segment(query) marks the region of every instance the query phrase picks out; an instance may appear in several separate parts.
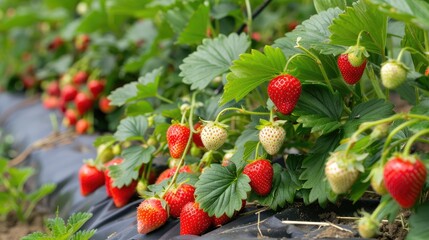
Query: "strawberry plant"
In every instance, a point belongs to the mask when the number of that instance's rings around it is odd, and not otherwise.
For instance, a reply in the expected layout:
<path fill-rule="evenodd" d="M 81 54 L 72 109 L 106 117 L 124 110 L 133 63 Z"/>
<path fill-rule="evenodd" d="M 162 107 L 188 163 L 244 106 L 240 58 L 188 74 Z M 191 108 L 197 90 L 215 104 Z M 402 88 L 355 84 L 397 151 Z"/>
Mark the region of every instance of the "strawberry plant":
<path fill-rule="evenodd" d="M 22 168 L 8 167 L 8 160 L 1 158 L 0 161 L 0 188 L 3 190 L 0 194 L 0 215 L 3 220 L 11 213 L 15 214 L 20 222 L 24 222 L 29 221 L 33 214 L 35 208 L 39 202 L 41 200 L 55 190 L 56 186 L 55 184 L 46 184 L 35 190 L 29 193 L 25 188 L 25 184 L 29 181 L 30 177 L 34 174 L 34 169 L 30 167 Z"/>
<path fill-rule="evenodd" d="M 181 234 L 203 234 L 213 224 L 217 227 L 232 218 L 241 210 L 244 202 L 251 202 L 277 211 L 297 201 L 307 204 L 317 203 L 323 207 L 347 199 L 357 202 L 370 189 L 380 194 L 380 205 L 371 213 L 363 212 L 357 226 L 362 237 L 375 237 L 382 219 L 394 220 L 402 207 L 413 212 L 409 220 L 409 238 L 426 238 L 429 232 L 419 230 L 428 215 L 427 139 L 429 88 L 427 72 L 429 61 L 429 4 L 425 1 L 403 0 L 313 1 L 314 11 L 301 13 L 304 19 L 268 22 L 267 15 L 285 17 L 284 1 L 197 1 L 112 1 L 107 4 L 92 4 L 87 13 L 81 13 L 80 21 L 65 24 L 72 33 L 58 36 L 60 32 L 53 32 L 48 45 L 47 59 L 66 62 L 63 67 L 45 65 L 35 70 L 28 66 L 14 73 L 22 75 L 22 86 L 34 89 L 44 88 L 45 106 L 56 106 L 64 112 L 66 125 L 74 128 L 78 133 L 91 132 L 95 125 L 106 125 L 103 130 L 109 129 L 114 132 L 98 137 L 94 144 L 98 151 L 94 164 L 97 172 L 103 172 L 107 193 L 118 207 L 124 206 L 137 193 L 145 199 L 137 211 L 137 231 L 145 235 L 160 228 L 170 216 L 180 218 Z M 161 174 L 156 173 L 155 162 L 168 167 Z M 395 97 L 401 98 L 408 107 L 401 109 Z M 44 85 L 34 77 L 46 76 Z M 189 189 L 182 194 L 184 186 Z"/>
<path fill-rule="evenodd" d="M 92 213 L 81 212 L 73 213 L 68 219 L 66 223 L 62 218 L 58 217 L 58 211 L 56 218 L 50 218 L 46 221 L 47 233 L 37 232 L 28 235 L 20 239 L 27 240 L 55 239 L 76 239 L 87 240 L 91 239 L 96 232 L 96 230 L 78 230 L 92 217 Z"/>

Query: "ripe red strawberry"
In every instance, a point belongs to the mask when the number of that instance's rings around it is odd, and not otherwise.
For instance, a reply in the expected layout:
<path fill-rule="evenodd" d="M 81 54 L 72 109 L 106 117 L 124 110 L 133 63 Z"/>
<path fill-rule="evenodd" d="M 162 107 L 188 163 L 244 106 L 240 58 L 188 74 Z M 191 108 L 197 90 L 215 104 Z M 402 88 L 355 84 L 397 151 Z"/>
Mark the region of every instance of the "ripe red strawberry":
<path fill-rule="evenodd" d="M 47 109 L 54 109 L 58 107 L 60 103 L 60 101 L 58 97 L 54 96 L 47 96 L 47 97 L 43 99 L 43 106 Z"/>
<path fill-rule="evenodd" d="M 106 113 L 110 113 L 115 110 L 115 106 L 111 105 L 110 106 L 110 101 L 107 97 L 103 96 L 104 97 L 100 97 L 99 102 L 99 107 L 102 112 L 108 114 Z"/>
<path fill-rule="evenodd" d="M 137 229 L 138 233 L 142 234 L 146 234 L 152 231 L 157 229 L 165 224 L 168 219 L 168 214 L 167 210 L 163 207 L 160 199 L 154 198 L 149 198 L 141 202 L 137 209 Z"/>
<path fill-rule="evenodd" d="M 70 85 L 65 85 L 62 90 L 61 93 L 61 98 L 66 102 L 73 101 L 75 98 L 78 92 L 76 88 L 74 86 Z"/>
<path fill-rule="evenodd" d="M 360 65 L 356 66 L 355 66 L 351 63 L 350 58 L 351 53 L 344 53 L 339 56 L 339 57 L 337 61 L 337 64 L 343 78 L 346 83 L 352 85 L 357 83 L 361 78 L 365 69 L 367 62 L 366 58 Z"/>
<path fill-rule="evenodd" d="M 100 187 L 104 185 L 105 181 L 105 179 L 104 172 L 99 170 L 94 166 L 91 165 L 87 163 L 86 163 L 81 166 L 79 173 L 80 189 L 82 196 L 86 196 L 98 189 Z"/>
<path fill-rule="evenodd" d="M 87 85 L 90 92 L 91 92 L 94 99 L 98 98 L 98 97 L 103 91 L 105 87 L 105 85 L 104 81 L 100 80 L 90 80 Z"/>
<path fill-rule="evenodd" d="M 212 217 L 212 224 L 214 227 L 218 227 L 222 226 L 231 221 L 231 218 L 229 217 L 225 214 L 223 214 L 223 215 L 219 217 L 213 216 Z"/>
<path fill-rule="evenodd" d="M 112 196 L 113 201 L 116 207 L 119 208 L 125 206 L 136 192 L 136 188 L 138 183 L 138 181 L 134 180 L 128 185 L 127 186 L 117 187 L 113 186 L 113 179 L 110 179 L 110 192 Z"/>
<path fill-rule="evenodd" d="M 73 126 L 77 123 L 78 117 L 78 116 L 77 112 L 73 109 L 67 109 L 64 114 L 63 124 L 68 127 L 69 126 Z"/>
<path fill-rule="evenodd" d="M 204 145 L 201 139 L 201 132 L 204 126 L 203 126 L 201 122 L 197 122 L 193 127 L 196 131 L 197 132 L 193 133 L 193 136 L 192 136 L 194 144 L 198 147 L 200 148 L 204 148 Z"/>
<path fill-rule="evenodd" d="M 169 178 L 173 176 L 177 168 L 178 167 L 174 167 L 165 170 L 160 174 L 156 180 L 155 184 L 159 184 L 160 183 L 164 180 Z M 189 166 L 185 165 L 180 168 L 179 173 L 183 173 L 184 172 L 188 173 L 192 173 L 192 169 Z"/>
<path fill-rule="evenodd" d="M 86 71 L 80 71 L 76 73 L 73 78 L 73 83 L 77 85 L 80 85 L 86 83 L 88 79 L 89 75 Z"/>
<path fill-rule="evenodd" d="M 25 88 L 28 89 L 32 88 L 36 85 L 37 81 L 37 79 L 32 75 L 25 75 L 21 77 L 21 80 Z"/>
<path fill-rule="evenodd" d="M 59 84 L 59 82 L 57 81 L 54 81 L 50 82 L 47 86 L 46 91 L 48 95 L 53 96 L 59 97 L 61 94 L 61 90 Z"/>
<path fill-rule="evenodd" d="M 339 194 L 346 193 L 352 186 L 356 181 L 359 175 L 359 171 L 362 167 L 357 161 L 357 157 L 351 153 L 346 157 L 343 151 L 339 151 L 331 154 L 325 166 L 325 174 L 330 185 L 334 193 Z"/>
<path fill-rule="evenodd" d="M 280 75 L 271 80 L 268 86 L 268 93 L 269 97 L 272 101 L 279 112 L 286 115 L 290 114 L 294 110 L 296 103 L 297 103 L 301 93 L 301 85 L 300 81 L 296 78 L 288 74 L 283 74 L 285 75 Z"/>
<path fill-rule="evenodd" d="M 76 108 L 79 114 L 81 115 L 85 114 L 88 110 L 90 110 L 93 105 L 92 98 L 91 98 L 85 93 L 81 92 L 77 94 L 74 100 L 74 102 L 76 106 Z"/>
<path fill-rule="evenodd" d="M 75 48 L 80 52 L 85 52 L 88 47 L 90 42 L 90 38 L 87 34 L 84 34 L 77 36 L 75 40 Z"/>
<path fill-rule="evenodd" d="M 222 146 L 225 142 L 228 136 L 228 134 L 226 129 L 227 125 L 216 122 L 207 122 L 207 123 L 203 128 L 200 136 L 203 143 L 207 150 L 216 150 Z"/>
<path fill-rule="evenodd" d="M 384 168 L 384 177 L 385 185 L 388 191 L 393 198 L 398 202 L 401 207 L 405 208 L 409 208 L 413 206 L 418 198 L 426 180 L 427 172 L 426 168 L 419 158 L 415 156 L 409 156 L 409 157 L 398 155 L 391 158 L 387 163 Z"/>
<path fill-rule="evenodd" d="M 380 74 L 383 86 L 389 89 L 394 89 L 401 85 L 403 83 L 404 83 L 407 77 L 408 69 L 404 64 L 395 60 L 390 60 L 390 61 L 383 63 L 380 72 Z"/>
<path fill-rule="evenodd" d="M 210 228 L 211 224 L 211 219 L 208 214 L 199 208 L 199 204 L 195 202 L 188 202 L 183 208 L 180 214 L 180 235 L 200 235 Z"/>
<path fill-rule="evenodd" d="M 428 66 L 425 71 L 424 74 L 425 76 L 429 76 L 429 66 Z"/>
<path fill-rule="evenodd" d="M 263 159 L 257 159 L 246 165 L 242 173 L 245 174 L 250 178 L 250 185 L 253 191 L 260 196 L 264 196 L 268 195 L 271 191 L 273 178 L 273 169 L 271 164 L 269 160 Z"/>
<path fill-rule="evenodd" d="M 111 179 L 109 175 L 109 169 L 108 167 L 112 165 L 117 165 L 122 163 L 123 159 L 121 158 L 116 158 L 112 160 L 104 165 L 105 167 L 104 175 L 105 175 L 106 194 L 109 198 L 110 197 L 112 196 L 111 191 Z"/>
<path fill-rule="evenodd" d="M 263 120 L 261 120 L 262 124 L 257 127 L 260 130 L 259 135 L 259 140 L 264 148 L 267 152 L 267 153 L 271 155 L 275 155 L 280 149 L 283 144 L 286 135 L 286 131 L 284 129 L 281 125 L 284 121 L 278 121 L 273 123 Z"/>
<path fill-rule="evenodd" d="M 195 187 L 191 185 L 187 184 L 183 184 L 175 188 L 171 189 L 165 194 L 164 198 L 168 204 L 169 208 L 170 208 L 169 212 L 172 217 L 178 218 L 180 215 L 182 208 L 189 202 L 194 202 L 195 200 L 194 194 L 195 190 Z"/>
<path fill-rule="evenodd" d="M 177 123 L 174 123 L 168 128 L 167 133 L 167 139 L 169 151 L 172 158 L 180 158 L 184 152 L 189 138 L 190 136 L 190 129 L 185 125 Z"/>
<path fill-rule="evenodd" d="M 80 119 L 76 122 L 75 129 L 78 134 L 84 134 L 89 130 L 90 126 L 90 122 L 88 120 L 84 119 Z"/>
<path fill-rule="evenodd" d="M 47 50 L 54 51 L 59 48 L 64 44 L 64 40 L 59 36 L 56 36 L 49 44 L 47 48 L 49 49 Z"/>

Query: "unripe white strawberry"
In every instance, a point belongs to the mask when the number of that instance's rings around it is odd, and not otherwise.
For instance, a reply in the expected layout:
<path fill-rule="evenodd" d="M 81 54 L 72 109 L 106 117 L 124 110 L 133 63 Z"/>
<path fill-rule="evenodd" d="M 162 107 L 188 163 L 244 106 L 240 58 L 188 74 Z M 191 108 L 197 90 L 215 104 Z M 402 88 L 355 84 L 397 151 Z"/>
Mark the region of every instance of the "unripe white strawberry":
<path fill-rule="evenodd" d="M 278 124 L 268 123 L 269 124 L 265 125 L 258 126 L 258 129 L 260 129 L 259 135 L 259 139 L 262 145 L 268 154 L 273 155 L 275 155 L 280 149 L 284 141 L 286 135 L 286 131 L 280 126 Z"/>
<path fill-rule="evenodd" d="M 383 63 L 380 72 L 382 82 L 383 86 L 389 89 L 394 89 L 401 85 L 403 83 L 404 83 L 407 77 L 408 69 L 403 63 L 394 60 L 390 60 L 390 61 Z"/>
<path fill-rule="evenodd" d="M 339 194 L 347 193 L 352 186 L 356 181 L 359 175 L 359 171 L 364 171 L 363 166 L 357 161 L 359 161 L 366 157 L 366 155 L 357 155 L 350 153 L 346 156 L 344 151 L 339 151 L 331 154 L 325 166 L 325 174 L 330 185 L 334 193 Z"/>
<path fill-rule="evenodd" d="M 226 140 L 228 136 L 227 130 L 225 129 L 226 125 L 220 123 L 210 122 L 206 122 L 206 124 L 203 129 L 200 136 L 203 143 L 207 150 L 216 150 L 222 146 Z"/>
<path fill-rule="evenodd" d="M 358 229 L 359 233 L 362 238 L 372 238 L 376 235 L 378 234 L 379 224 L 378 222 L 367 213 L 364 213 L 364 215 L 358 222 Z"/>

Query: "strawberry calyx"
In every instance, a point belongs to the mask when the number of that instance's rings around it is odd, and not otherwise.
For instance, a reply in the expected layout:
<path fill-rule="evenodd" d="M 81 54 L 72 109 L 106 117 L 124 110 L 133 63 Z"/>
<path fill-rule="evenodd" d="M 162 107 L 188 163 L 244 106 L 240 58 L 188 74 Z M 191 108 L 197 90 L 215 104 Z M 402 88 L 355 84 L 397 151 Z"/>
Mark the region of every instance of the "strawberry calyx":
<path fill-rule="evenodd" d="M 369 54 L 366 50 L 366 48 L 362 46 L 354 45 L 355 46 L 351 46 L 343 53 L 348 55 L 348 60 L 353 67 L 358 67 L 362 65 L 366 60 L 369 56 Z"/>
<path fill-rule="evenodd" d="M 226 128 L 230 127 L 229 126 L 223 123 L 216 121 L 212 121 L 202 120 L 202 121 L 204 124 L 204 126 L 213 127 L 215 126 L 226 129 Z"/>
<path fill-rule="evenodd" d="M 345 169 L 349 171 L 353 171 L 356 170 L 360 172 L 364 172 L 365 170 L 364 166 L 363 166 L 362 162 L 368 155 L 368 153 L 362 154 L 352 153 L 348 153 L 345 151 L 338 151 L 331 153 L 331 154 L 328 160 L 329 161 L 335 161 L 340 168 Z"/>
<path fill-rule="evenodd" d="M 83 163 L 91 167 L 95 167 L 96 169 L 100 171 L 104 171 L 105 168 L 103 164 L 101 164 L 93 159 L 85 159 L 84 158 Z"/>
<path fill-rule="evenodd" d="M 268 121 L 264 119 L 260 119 L 260 125 L 258 125 L 257 124 L 256 129 L 261 130 L 265 127 L 270 126 L 280 126 L 280 127 L 284 125 L 286 122 L 286 120 L 282 120 Z"/>

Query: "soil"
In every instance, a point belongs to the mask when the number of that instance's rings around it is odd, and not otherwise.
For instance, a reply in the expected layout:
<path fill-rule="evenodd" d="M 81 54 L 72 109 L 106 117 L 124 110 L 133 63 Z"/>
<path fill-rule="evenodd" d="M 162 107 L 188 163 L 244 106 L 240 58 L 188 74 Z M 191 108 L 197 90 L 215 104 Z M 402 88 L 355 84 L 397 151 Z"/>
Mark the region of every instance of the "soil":
<path fill-rule="evenodd" d="M 30 219 L 28 223 L 19 222 L 15 216 L 11 214 L 8 216 L 6 221 L 0 221 L 0 240 L 18 240 L 23 237 L 31 233 L 39 231 L 40 232 L 45 232 L 44 223 L 44 219 L 46 218 L 46 214 L 40 213 L 34 216 Z"/>

